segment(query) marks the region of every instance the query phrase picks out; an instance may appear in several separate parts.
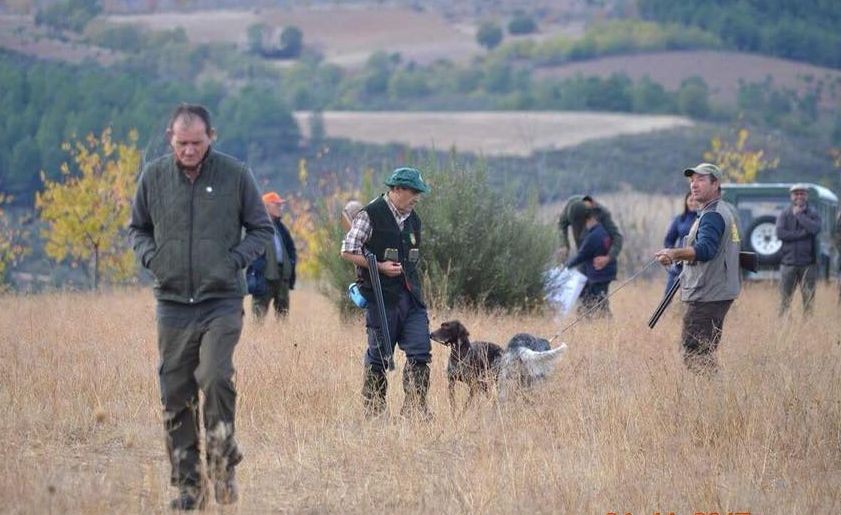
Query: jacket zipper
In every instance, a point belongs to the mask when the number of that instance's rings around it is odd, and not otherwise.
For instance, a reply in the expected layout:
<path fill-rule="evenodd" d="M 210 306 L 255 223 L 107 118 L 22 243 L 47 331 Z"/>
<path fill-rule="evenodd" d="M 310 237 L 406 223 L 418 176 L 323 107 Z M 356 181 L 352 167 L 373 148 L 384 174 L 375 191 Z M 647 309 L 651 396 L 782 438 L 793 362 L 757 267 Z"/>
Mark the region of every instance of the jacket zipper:
<path fill-rule="evenodd" d="M 189 233 L 188 252 L 188 275 L 189 279 L 188 284 L 189 296 L 190 294 L 189 302 L 194 304 L 193 278 L 192 261 L 193 239 L 194 211 L 194 199 L 196 184 L 198 177 L 190 184 L 189 217 L 189 228 L 188 235 Z"/>

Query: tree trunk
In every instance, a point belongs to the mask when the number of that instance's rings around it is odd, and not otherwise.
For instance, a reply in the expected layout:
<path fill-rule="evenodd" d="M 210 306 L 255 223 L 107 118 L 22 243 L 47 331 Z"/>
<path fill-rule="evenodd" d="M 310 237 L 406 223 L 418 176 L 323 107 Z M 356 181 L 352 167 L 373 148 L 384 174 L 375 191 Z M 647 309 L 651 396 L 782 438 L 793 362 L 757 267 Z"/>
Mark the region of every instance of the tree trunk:
<path fill-rule="evenodd" d="M 93 287 L 94 291 L 98 291 L 99 262 L 99 251 L 98 246 L 94 246 L 93 259 L 94 257 L 93 278 Z"/>

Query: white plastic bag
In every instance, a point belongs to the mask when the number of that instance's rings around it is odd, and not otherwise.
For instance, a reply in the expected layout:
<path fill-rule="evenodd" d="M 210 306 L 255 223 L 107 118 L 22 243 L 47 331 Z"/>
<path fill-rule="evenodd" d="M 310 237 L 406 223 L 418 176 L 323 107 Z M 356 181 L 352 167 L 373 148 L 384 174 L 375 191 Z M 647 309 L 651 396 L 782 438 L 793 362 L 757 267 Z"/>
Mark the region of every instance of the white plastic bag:
<path fill-rule="evenodd" d="M 546 272 L 545 277 L 545 289 L 546 293 L 545 298 L 550 305 L 557 311 L 559 316 L 566 316 L 572 309 L 581 293 L 587 281 L 586 276 L 577 270 L 564 267 L 554 267 Z"/>

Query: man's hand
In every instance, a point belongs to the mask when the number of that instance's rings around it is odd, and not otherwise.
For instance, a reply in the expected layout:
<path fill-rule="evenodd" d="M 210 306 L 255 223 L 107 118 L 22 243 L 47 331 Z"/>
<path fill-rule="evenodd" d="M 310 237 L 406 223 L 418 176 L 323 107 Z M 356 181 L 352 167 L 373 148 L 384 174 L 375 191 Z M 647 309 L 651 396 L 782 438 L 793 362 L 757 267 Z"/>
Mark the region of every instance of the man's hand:
<path fill-rule="evenodd" d="M 564 264 L 569 256 L 569 248 L 562 246 L 557 250 L 556 257 L 558 264 Z"/>
<path fill-rule="evenodd" d="M 378 262 L 377 265 L 379 272 L 389 277 L 397 277 L 403 273 L 402 266 L 399 262 L 389 261 L 382 262 Z"/>
<path fill-rule="evenodd" d="M 593 265 L 596 270 L 601 270 L 609 264 L 611 260 L 610 256 L 596 256 L 593 260 Z"/>
<path fill-rule="evenodd" d="M 658 260 L 662 265 L 667 266 L 674 264 L 675 260 L 674 253 L 674 249 L 661 249 L 655 253 L 654 258 Z"/>

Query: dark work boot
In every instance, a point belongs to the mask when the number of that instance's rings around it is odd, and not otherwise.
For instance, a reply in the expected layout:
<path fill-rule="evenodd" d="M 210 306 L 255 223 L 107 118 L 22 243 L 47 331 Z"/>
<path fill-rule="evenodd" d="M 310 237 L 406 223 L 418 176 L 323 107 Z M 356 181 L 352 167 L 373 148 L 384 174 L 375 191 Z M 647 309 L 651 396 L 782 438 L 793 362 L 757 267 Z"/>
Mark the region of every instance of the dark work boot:
<path fill-rule="evenodd" d="M 407 418 L 417 418 L 423 421 L 431 421 L 432 415 L 427 404 L 427 395 L 429 387 L 430 370 L 427 363 L 413 362 L 407 362 L 403 372 L 404 402 L 401 411 L 401 415 Z"/>
<path fill-rule="evenodd" d="M 387 380 L 385 371 L 370 366 L 366 366 L 364 375 L 362 392 L 364 405 L 364 410 L 366 418 L 372 418 L 380 415 L 385 411 L 386 405 Z"/>
<path fill-rule="evenodd" d="M 207 499 L 205 490 L 198 486 L 190 485 L 180 487 L 178 496 L 170 502 L 170 508 L 174 510 L 181 510 L 185 511 L 190 510 L 203 510 L 206 504 Z"/>

